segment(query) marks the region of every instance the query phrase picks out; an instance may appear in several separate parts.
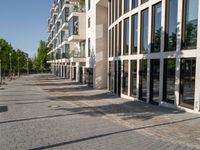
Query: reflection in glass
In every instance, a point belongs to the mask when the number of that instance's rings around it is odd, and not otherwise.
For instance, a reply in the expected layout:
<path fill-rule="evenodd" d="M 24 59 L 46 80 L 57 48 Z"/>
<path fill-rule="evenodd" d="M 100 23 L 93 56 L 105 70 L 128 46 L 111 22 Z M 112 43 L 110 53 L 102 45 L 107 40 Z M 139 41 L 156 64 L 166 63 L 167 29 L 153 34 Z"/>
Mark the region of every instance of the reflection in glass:
<path fill-rule="evenodd" d="M 137 53 L 138 41 L 138 15 L 136 14 L 132 16 L 132 25 L 131 40 L 131 54 L 136 53 Z"/>
<path fill-rule="evenodd" d="M 79 24 L 78 21 L 78 16 L 73 16 L 69 21 L 69 25 L 68 30 L 69 28 L 68 32 L 69 30 L 69 36 L 74 35 L 78 35 L 79 29 L 78 31 L 79 27 L 78 29 Z"/>
<path fill-rule="evenodd" d="M 141 19 L 141 53 L 147 53 L 148 51 L 148 9 L 147 9 L 143 11 L 142 10 Z"/>
<path fill-rule="evenodd" d="M 138 0 L 132 0 L 132 8 L 136 8 L 138 5 Z"/>
<path fill-rule="evenodd" d="M 123 94 L 127 95 L 128 93 L 128 60 L 124 60 L 123 63 Z"/>
<path fill-rule="evenodd" d="M 145 101 L 147 100 L 147 60 L 140 60 L 140 64 L 139 79 L 139 99 Z"/>
<path fill-rule="evenodd" d="M 186 107 L 191 108 L 193 109 L 194 105 L 194 99 L 195 83 L 195 78 L 196 66 L 196 62 L 195 58 L 189 58 L 185 59 L 182 59 L 181 62 L 181 83 L 180 94 L 181 92 L 180 100 L 180 104 Z"/>
<path fill-rule="evenodd" d="M 141 2 L 142 4 L 148 1 L 149 0 L 141 0 Z"/>
<path fill-rule="evenodd" d="M 166 29 L 165 40 L 165 51 L 175 51 L 176 49 L 177 32 L 177 18 L 178 4 L 178 0 L 167 0 L 166 11 L 166 27 L 165 31 Z"/>
<path fill-rule="evenodd" d="M 165 101 L 173 104 L 175 100 L 175 77 L 176 63 L 176 59 L 165 59 L 164 62 L 164 72 L 163 89 L 163 101 Z"/>
<path fill-rule="evenodd" d="M 136 88 L 137 82 L 137 60 L 131 60 L 131 93 L 130 91 L 131 95 L 132 96 L 136 97 L 137 93 L 137 86 Z"/>
<path fill-rule="evenodd" d="M 124 21 L 124 43 L 123 41 L 124 45 L 123 47 L 124 47 L 123 53 L 124 55 L 128 55 L 129 49 L 129 18 L 126 18 Z"/>
<path fill-rule="evenodd" d="M 184 4 L 183 15 L 184 13 L 183 22 L 183 39 L 182 48 L 185 49 L 192 49 L 196 48 L 197 44 L 197 34 L 198 16 L 198 4 L 199 0 L 184 0 Z"/>
<path fill-rule="evenodd" d="M 124 0 L 124 13 L 128 12 L 130 9 L 130 0 Z"/>
<path fill-rule="evenodd" d="M 159 104 L 159 87 L 160 71 L 160 60 L 158 59 L 152 59 L 151 62 L 150 80 L 150 103 L 155 104 Z"/>
<path fill-rule="evenodd" d="M 113 91 L 114 87 L 113 89 L 114 79 L 114 73 L 113 62 L 109 62 L 109 91 Z"/>
<path fill-rule="evenodd" d="M 152 32 L 151 47 L 151 52 L 158 52 L 160 51 L 161 37 L 161 3 L 159 3 L 153 6 L 153 14 L 152 18 L 153 16 L 152 23 Z"/>
<path fill-rule="evenodd" d="M 118 46 L 118 56 L 121 56 L 121 41 L 122 43 L 121 39 L 122 41 L 121 32 L 121 27 L 122 29 L 121 24 L 122 24 L 121 22 L 117 25 L 119 26 L 118 39 L 119 39 Z"/>

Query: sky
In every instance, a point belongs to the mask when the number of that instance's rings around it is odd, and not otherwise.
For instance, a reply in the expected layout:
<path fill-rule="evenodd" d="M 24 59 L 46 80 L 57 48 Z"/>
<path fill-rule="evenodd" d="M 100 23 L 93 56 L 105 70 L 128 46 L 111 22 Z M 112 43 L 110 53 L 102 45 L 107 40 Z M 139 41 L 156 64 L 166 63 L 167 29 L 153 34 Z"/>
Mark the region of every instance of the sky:
<path fill-rule="evenodd" d="M 30 57 L 33 57 L 39 45 L 39 40 L 43 40 L 47 41 L 48 31 L 48 26 L 47 21 L 48 17 L 50 14 L 50 10 L 52 2 L 52 0 L 0 0 L 0 38 L 2 38 L 8 41 L 14 47 L 12 48 L 18 49 L 18 48 L 28 53 Z"/>

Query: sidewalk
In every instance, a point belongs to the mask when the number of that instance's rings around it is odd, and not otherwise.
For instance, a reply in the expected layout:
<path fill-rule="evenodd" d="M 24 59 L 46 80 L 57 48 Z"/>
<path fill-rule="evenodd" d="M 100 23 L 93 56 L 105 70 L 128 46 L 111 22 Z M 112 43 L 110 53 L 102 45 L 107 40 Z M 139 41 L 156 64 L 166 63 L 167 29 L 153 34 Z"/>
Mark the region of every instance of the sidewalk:
<path fill-rule="evenodd" d="M 148 134 L 154 136 L 159 139 L 185 145 L 195 146 L 196 148 L 200 149 L 200 115 L 196 114 L 188 113 L 181 110 L 175 110 L 173 109 L 155 106 L 138 101 L 132 101 L 125 99 L 117 97 L 109 93 L 105 90 L 95 90 L 83 85 L 68 80 L 62 79 L 49 75 L 35 76 L 36 85 L 41 88 L 49 94 L 49 99 L 53 101 L 68 101 L 72 102 L 80 107 L 78 107 L 67 109 L 64 107 L 56 108 L 59 110 L 75 112 L 76 113 L 85 111 L 86 112 L 97 111 L 101 112 L 101 116 L 114 122 L 114 123 L 122 125 L 129 128 L 129 129 L 138 131 L 144 134 Z M 85 113 L 85 115 L 91 115 L 91 113 Z"/>

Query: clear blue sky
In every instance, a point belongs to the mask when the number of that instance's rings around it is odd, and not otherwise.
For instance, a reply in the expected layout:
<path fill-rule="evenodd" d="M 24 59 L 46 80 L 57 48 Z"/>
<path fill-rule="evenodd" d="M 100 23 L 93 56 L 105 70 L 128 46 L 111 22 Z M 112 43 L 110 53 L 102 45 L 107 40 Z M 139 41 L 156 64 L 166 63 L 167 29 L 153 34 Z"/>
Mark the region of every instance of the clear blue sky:
<path fill-rule="evenodd" d="M 48 29 L 47 22 L 48 16 L 50 15 L 50 11 L 52 0 L 1 0 L 0 3 L 0 38 L 4 38 L 5 39 L 12 44 L 14 48 L 18 48 L 21 49 L 26 52 L 32 57 L 35 53 L 38 46 L 40 40 L 44 40 L 46 41 L 48 35 L 47 30 Z"/>

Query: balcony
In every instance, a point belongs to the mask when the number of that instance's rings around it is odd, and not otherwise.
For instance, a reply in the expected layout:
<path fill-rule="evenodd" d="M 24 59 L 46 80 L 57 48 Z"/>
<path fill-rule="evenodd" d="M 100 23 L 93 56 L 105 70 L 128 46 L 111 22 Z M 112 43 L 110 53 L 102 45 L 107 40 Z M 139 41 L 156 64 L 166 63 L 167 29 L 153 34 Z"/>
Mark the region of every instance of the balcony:
<path fill-rule="evenodd" d="M 85 51 L 71 51 L 70 54 L 70 61 L 73 62 L 86 62 Z"/>
<path fill-rule="evenodd" d="M 86 36 L 86 30 L 85 32 L 86 26 L 86 17 L 85 12 L 75 12 L 71 13 L 71 14 L 68 19 L 69 23 L 68 27 L 69 35 L 68 41 L 71 42 L 78 42 L 84 40 L 85 40 Z"/>

